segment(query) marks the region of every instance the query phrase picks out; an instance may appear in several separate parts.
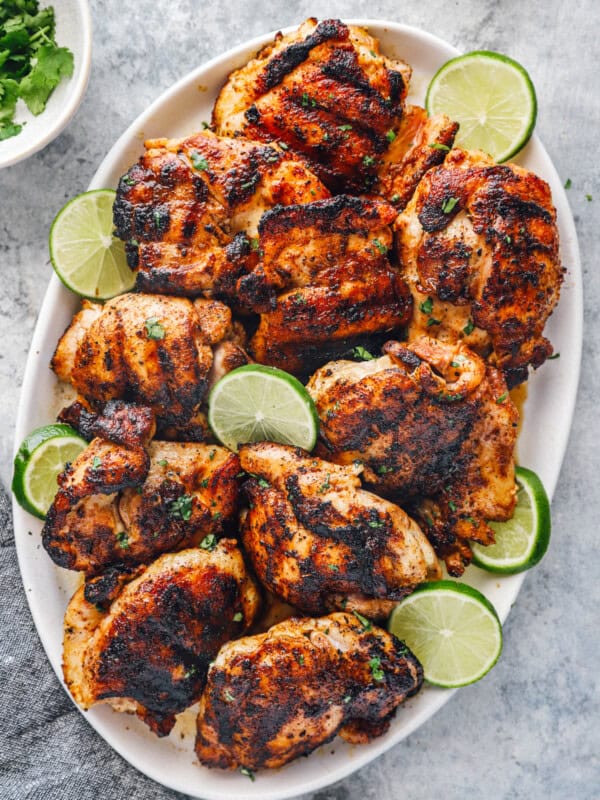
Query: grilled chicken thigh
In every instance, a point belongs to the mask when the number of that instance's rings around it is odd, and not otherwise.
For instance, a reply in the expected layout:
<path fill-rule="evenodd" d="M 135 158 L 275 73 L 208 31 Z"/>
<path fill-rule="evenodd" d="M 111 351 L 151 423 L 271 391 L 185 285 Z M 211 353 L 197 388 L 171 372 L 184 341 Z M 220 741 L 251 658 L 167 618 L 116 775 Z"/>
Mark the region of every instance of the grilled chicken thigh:
<path fill-rule="evenodd" d="M 159 736 L 168 734 L 175 721 L 175 715 L 197 701 L 204 687 L 208 667 L 224 643 L 243 633 L 253 621 L 259 606 L 259 593 L 248 573 L 235 540 L 221 540 L 212 551 L 198 548 L 161 556 L 152 565 L 115 580 L 106 598 L 104 592 L 107 581 L 101 579 L 77 590 L 70 602 L 65 617 L 63 668 L 65 681 L 76 702 L 85 710 L 99 702 L 108 702 L 117 710 L 136 712 Z"/>
<path fill-rule="evenodd" d="M 382 358 L 360 363 L 341 361 L 325 365 L 312 377 L 307 387 L 316 403 L 321 422 L 322 453 L 335 463 L 350 464 L 359 459 L 365 466 L 365 479 L 379 494 L 407 503 L 453 575 L 460 574 L 471 556 L 466 540 L 473 539 L 489 545 L 494 534 L 485 521 L 510 519 L 515 507 L 514 455 L 518 416 L 501 373 L 460 343 L 451 346 L 423 336 L 407 346 L 394 342 L 386 343 Z"/>
<path fill-rule="evenodd" d="M 329 196 L 329 192 L 302 161 L 277 146 L 244 140 L 219 137 L 205 130 L 186 139 L 158 139 L 146 141 L 146 154 L 120 179 L 114 210 L 116 234 L 125 241 L 129 265 L 137 271 L 137 289 L 144 291 L 194 296 L 198 295 L 231 297 L 237 279 L 252 262 L 250 237 L 254 237 L 259 217 L 266 210 L 278 204 L 300 203 Z"/>
<path fill-rule="evenodd" d="M 306 613 L 318 614 L 337 608 L 355 609 L 373 617 L 387 616 L 394 602 L 421 582 L 442 577 L 435 554 L 419 527 L 398 507 L 362 489 L 359 477 L 360 467 L 342 467 L 321 460 L 293 447 L 265 442 L 241 447 L 239 455 L 242 467 L 251 476 L 244 486 L 250 507 L 242 521 L 241 532 L 243 544 L 262 583 L 277 596 Z"/>
<path fill-rule="evenodd" d="M 419 690 L 423 679 L 421 667 L 414 655 L 396 638 L 379 628 L 366 627 L 351 614 L 336 613 L 319 619 L 290 619 L 276 625 L 264 634 L 246 637 L 223 646 L 209 671 L 207 684 L 200 702 L 196 748 L 196 753 L 201 763 L 210 767 L 258 769 L 279 767 L 333 739 L 337 734 L 354 743 L 363 743 L 385 732 L 398 706 Z"/>
<path fill-rule="evenodd" d="M 100 405 L 115 397 L 149 406 L 155 412 L 159 426 L 185 426 L 196 414 L 210 384 L 220 373 L 247 362 L 247 356 L 243 348 L 244 335 L 240 325 L 231 322 L 231 312 L 223 303 L 201 299 L 195 300 L 157 295 L 125 294 L 108 301 L 102 306 L 86 301 L 57 345 L 51 364 L 60 379 L 71 383 L 90 404 Z"/>
<path fill-rule="evenodd" d="M 388 59 L 380 53 L 379 43 L 363 29 L 346 25 L 339 20 L 326 20 L 319 23 L 312 17 L 291 34 L 280 34 L 248 63 L 230 75 L 214 106 L 213 125 L 218 133 L 229 136 L 240 135 L 260 140 L 284 142 L 292 151 L 302 154 L 322 181 L 334 190 L 364 190 L 374 183 L 378 160 L 387 148 L 393 131 L 399 127 L 411 72 L 408 64 Z"/>
<path fill-rule="evenodd" d="M 510 387 L 526 379 L 529 366 L 539 367 L 552 352 L 552 346 L 542 334 L 545 323 L 558 301 L 563 272 L 559 259 L 556 215 L 548 185 L 537 176 L 516 165 L 497 165 L 485 154 L 453 150 L 443 164 L 427 172 L 407 207 L 396 222 L 398 253 L 402 273 L 408 282 L 413 298 L 413 316 L 409 329 L 410 340 L 426 333 L 449 343 L 462 340 L 502 370 Z"/>
<path fill-rule="evenodd" d="M 452 146 L 459 125 L 444 115 L 429 117 L 425 109 L 417 106 L 407 106 L 398 129 L 388 149 L 380 160 L 378 171 L 378 182 L 375 189 L 399 210 L 404 210 L 421 179 L 429 169 L 441 163 Z"/>
<path fill-rule="evenodd" d="M 42 534 L 43 544 L 53 561 L 61 566 L 94 575 L 115 563 L 135 564 L 150 561 L 160 553 L 196 544 L 208 536 L 221 535 L 237 511 L 239 462 L 237 456 L 224 448 L 201 444 L 153 441 L 133 443 L 127 446 L 97 436 L 88 447 L 59 477 L 59 490 L 48 512 Z M 139 413 L 147 413 L 147 409 L 140 409 Z"/>
<path fill-rule="evenodd" d="M 397 214 L 392 205 L 380 200 L 370 200 L 341 195 L 329 200 L 274 209 L 263 216 L 259 226 L 260 262 L 257 268 L 239 281 L 239 298 L 251 309 L 261 313 L 260 323 L 250 345 L 253 356 L 259 362 L 281 367 L 295 374 L 306 374 L 329 358 L 343 353 L 369 337 L 388 338 L 390 332 L 399 329 L 410 316 L 410 294 L 387 257 L 392 245 L 391 225 Z"/>

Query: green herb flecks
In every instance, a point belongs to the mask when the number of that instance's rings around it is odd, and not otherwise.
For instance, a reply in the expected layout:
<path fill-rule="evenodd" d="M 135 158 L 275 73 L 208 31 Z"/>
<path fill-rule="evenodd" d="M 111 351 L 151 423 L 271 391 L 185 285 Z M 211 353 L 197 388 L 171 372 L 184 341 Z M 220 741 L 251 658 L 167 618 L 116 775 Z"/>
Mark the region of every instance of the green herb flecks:
<path fill-rule="evenodd" d="M 443 201 L 441 208 L 444 214 L 450 214 L 458 203 L 458 198 L 454 197 L 448 197 Z"/>
<path fill-rule="evenodd" d="M 248 768 L 244 767 L 240 767 L 240 773 L 245 776 L 248 777 L 253 783 L 255 780 L 255 776 L 253 772 Z"/>
<path fill-rule="evenodd" d="M 199 548 L 209 551 L 213 551 L 217 544 L 217 539 L 215 534 L 210 534 L 206 535 L 200 543 Z"/>
<path fill-rule="evenodd" d="M 145 322 L 146 332 L 149 339 L 156 340 L 160 340 L 164 339 L 165 335 L 165 330 L 157 317 L 150 317 Z"/>
<path fill-rule="evenodd" d="M 129 544 L 129 539 L 128 534 L 124 531 L 122 531 L 117 533 L 115 537 L 118 545 L 121 549 L 128 549 L 130 545 Z"/>
<path fill-rule="evenodd" d="M 433 301 L 431 297 L 428 297 L 427 299 L 419 304 L 419 310 L 426 314 L 430 314 L 433 308 Z"/>
<path fill-rule="evenodd" d="M 387 246 L 382 243 L 379 239 L 375 239 L 374 238 L 373 243 L 379 252 L 383 255 L 387 254 L 388 250 Z"/>
<path fill-rule="evenodd" d="M 352 354 L 355 358 L 359 358 L 363 360 L 373 360 L 375 357 L 371 353 L 361 346 L 353 347 Z"/>
<path fill-rule="evenodd" d="M 169 507 L 169 513 L 171 517 L 185 521 L 189 521 L 192 514 L 192 496 L 184 494 L 171 503 Z"/>
<path fill-rule="evenodd" d="M 384 671 L 381 667 L 381 661 L 380 657 L 375 656 L 369 660 L 368 665 L 370 667 L 372 676 L 375 681 L 380 682 L 384 680 L 385 675 Z"/>
<path fill-rule="evenodd" d="M 386 132 L 385 136 L 388 142 L 392 143 L 396 138 L 396 133 L 391 129 Z"/>
<path fill-rule="evenodd" d="M 199 171 L 206 171 L 209 169 L 209 165 L 207 159 L 198 152 L 193 150 L 190 154 L 190 159 L 194 168 Z"/>
<path fill-rule="evenodd" d="M 448 152 L 450 149 L 450 147 L 442 143 L 437 142 L 433 142 L 428 144 L 428 147 L 438 150 Z"/>
<path fill-rule="evenodd" d="M 363 616 L 359 613 L 353 609 L 352 613 L 361 624 L 364 630 L 368 631 L 372 630 L 372 624 L 370 620 Z"/>
<path fill-rule="evenodd" d="M 475 327 L 474 323 L 470 318 L 465 326 L 464 325 L 463 331 L 467 336 L 471 334 Z"/>

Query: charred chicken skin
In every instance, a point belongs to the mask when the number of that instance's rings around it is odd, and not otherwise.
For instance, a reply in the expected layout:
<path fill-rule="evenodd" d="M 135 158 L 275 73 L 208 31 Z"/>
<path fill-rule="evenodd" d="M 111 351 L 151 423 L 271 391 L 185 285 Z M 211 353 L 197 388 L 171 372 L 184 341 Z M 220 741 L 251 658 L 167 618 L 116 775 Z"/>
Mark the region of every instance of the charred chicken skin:
<path fill-rule="evenodd" d="M 549 186 L 537 176 L 516 165 L 497 165 L 485 154 L 453 150 L 443 164 L 426 173 L 409 204 L 396 222 L 398 255 L 402 274 L 409 284 L 413 299 L 413 317 L 409 327 L 409 338 L 413 339 L 425 333 L 447 342 L 463 341 L 503 371 L 510 387 L 526 380 L 529 366 L 538 368 L 552 352 L 552 346 L 542 334 L 546 322 L 558 301 L 563 272 L 560 262 L 558 230 Z"/>
<path fill-rule="evenodd" d="M 192 300 L 158 295 L 124 294 L 100 306 L 86 301 L 59 342 L 50 364 L 60 379 L 70 383 L 92 405 L 100 406 L 109 400 L 117 398 L 150 406 L 156 415 L 159 426 L 185 426 L 196 414 L 210 384 L 223 372 L 247 362 L 248 358 L 243 348 L 245 338 L 240 325 L 231 322 L 231 312 L 223 303 L 202 299 Z"/>
<path fill-rule="evenodd" d="M 485 521 L 510 519 L 515 507 L 514 454 L 518 417 L 502 374 L 462 344 L 445 344 L 424 336 L 406 346 L 396 342 L 386 343 L 382 358 L 358 363 L 343 361 L 327 364 L 314 374 L 307 387 L 316 403 L 321 422 L 322 452 L 335 463 L 350 464 L 358 459 L 365 465 L 365 479 L 377 493 L 408 504 L 440 555 L 444 557 L 452 574 L 460 574 L 470 557 L 467 539 L 490 543 L 494 534 Z"/>
<path fill-rule="evenodd" d="M 378 160 L 387 149 L 393 131 L 399 127 L 411 72 L 407 64 L 389 59 L 380 53 L 379 43 L 363 29 L 346 25 L 339 20 L 318 21 L 311 17 L 296 31 L 287 35 L 278 34 L 274 41 L 262 49 L 253 60 L 230 75 L 217 100 L 213 112 L 213 126 L 218 133 L 229 136 L 239 135 L 255 139 L 284 142 L 290 149 L 304 156 L 315 173 L 334 191 L 365 191 L 375 182 Z"/>
<path fill-rule="evenodd" d="M 329 196 L 329 192 L 303 162 L 275 145 L 218 137 L 207 130 L 185 139 L 156 139 L 145 142 L 146 151 L 137 163 L 121 178 L 114 207 L 114 218 L 117 235 L 126 242 L 127 262 L 137 273 L 137 290 L 191 296 L 201 295 L 230 298 L 237 279 L 252 263 L 251 237 L 255 236 L 258 219 L 263 212 L 277 204 L 299 203 Z"/>
<path fill-rule="evenodd" d="M 355 616 L 345 613 L 335 613 L 319 619 L 289 619 L 271 628 L 267 633 L 246 637 L 223 646 L 209 671 L 207 684 L 200 702 L 196 748 L 196 753 L 201 763 L 211 767 L 256 769 L 279 767 L 302 755 L 307 755 L 339 734 L 350 742 L 363 743 L 385 732 L 398 706 L 420 688 L 423 679 L 421 666 L 410 651 L 394 636 L 376 627 L 366 628 Z"/>
<path fill-rule="evenodd" d="M 441 577 L 436 556 L 417 524 L 398 507 L 362 489 L 358 475 L 361 468 L 339 466 L 314 457 L 297 448 L 266 442 L 240 448 L 240 463 L 251 476 L 244 486 L 249 502 L 241 528 L 242 541 L 259 579 L 273 593 L 295 607 L 309 614 L 320 614 L 336 608 L 354 609 L 372 617 L 387 616 L 394 603 L 421 582 Z"/>
<path fill-rule="evenodd" d="M 59 490 L 48 512 L 42 534 L 43 544 L 53 561 L 61 566 L 94 575 L 115 563 L 134 564 L 147 563 L 163 552 L 197 544 L 208 535 L 221 535 L 237 512 L 239 461 L 236 455 L 221 447 L 192 443 L 132 441 L 127 445 L 98 437 L 94 438 L 88 447 L 59 477 Z M 149 413 L 143 408 L 129 411 L 130 415 Z M 110 406 L 103 418 L 111 417 Z"/>
<path fill-rule="evenodd" d="M 417 106 L 407 106 L 399 127 L 388 149 L 380 160 L 378 171 L 378 180 L 375 190 L 395 206 L 399 211 L 404 209 L 410 200 L 418 184 L 427 171 L 443 162 L 447 153 L 451 148 L 459 125 L 444 115 L 429 117 L 425 109 Z"/>
<path fill-rule="evenodd" d="M 77 703 L 86 710 L 97 702 L 108 702 L 117 710 L 136 712 L 158 736 L 168 735 L 175 721 L 175 715 L 197 701 L 203 689 L 209 665 L 225 642 L 243 633 L 252 622 L 259 608 L 259 592 L 246 570 L 242 556 L 234 540 L 221 540 L 212 551 L 198 548 L 161 556 L 151 566 L 117 577 L 106 594 L 107 581 L 100 579 L 78 589 L 69 604 L 65 618 L 63 669 L 66 684 Z"/>
<path fill-rule="evenodd" d="M 251 353 L 258 362 L 280 367 L 299 375 L 307 374 L 329 357 L 333 357 L 372 337 L 388 338 L 391 331 L 398 330 L 410 316 L 410 293 L 389 261 L 388 253 L 392 248 L 391 224 L 397 215 L 394 207 L 383 201 L 341 195 L 334 198 L 309 204 L 274 209 L 263 216 L 259 225 L 260 263 L 253 273 L 240 279 L 239 298 L 251 309 L 261 313 L 260 323 L 250 344 Z"/>

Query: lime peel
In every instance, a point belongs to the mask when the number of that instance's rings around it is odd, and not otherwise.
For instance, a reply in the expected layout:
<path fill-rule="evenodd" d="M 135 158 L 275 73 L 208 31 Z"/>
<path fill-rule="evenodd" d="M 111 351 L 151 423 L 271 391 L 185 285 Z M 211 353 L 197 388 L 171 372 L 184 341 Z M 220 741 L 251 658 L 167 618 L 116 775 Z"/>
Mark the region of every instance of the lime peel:
<path fill-rule="evenodd" d="M 497 661 L 502 649 L 502 626 L 493 605 L 477 590 L 466 584 L 448 580 L 442 580 L 422 585 L 397 605 L 390 616 L 388 623 L 388 630 L 406 644 L 422 664 L 425 678 L 429 683 L 445 688 L 455 688 L 473 683 L 487 674 Z"/>
<path fill-rule="evenodd" d="M 240 367 L 221 378 L 211 391 L 208 401 L 209 410 L 208 421 L 215 436 L 228 448 L 235 451 L 240 444 L 262 441 L 271 441 L 300 447 L 310 451 L 316 443 L 319 425 L 318 415 L 312 399 L 303 385 L 295 377 L 284 371 L 273 367 L 252 364 Z"/>
<path fill-rule="evenodd" d="M 529 139 L 534 129 L 537 115 L 537 100 L 534 86 L 525 68 L 509 57 L 495 52 L 480 50 L 456 57 L 447 62 L 439 69 L 430 82 L 425 102 L 429 115 L 444 113 L 459 123 L 460 127 L 454 142 L 455 146 L 488 152 L 497 162 L 506 161 L 522 149 Z"/>

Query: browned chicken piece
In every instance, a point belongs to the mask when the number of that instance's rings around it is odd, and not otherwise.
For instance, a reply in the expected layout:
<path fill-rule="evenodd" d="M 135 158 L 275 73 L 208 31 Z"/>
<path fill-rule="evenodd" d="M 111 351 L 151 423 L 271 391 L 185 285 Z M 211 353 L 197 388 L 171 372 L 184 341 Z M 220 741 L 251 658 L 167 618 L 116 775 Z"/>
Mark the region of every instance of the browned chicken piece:
<path fill-rule="evenodd" d="M 552 346 L 542 334 L 545 323 L 558 301 L 563 272 L 560 262 L 558 230 L 549 186 L 539 177 L 516 165 L 497 165 L 483 153 L 453 150 L 442 165 L 426 173 L 409 204 L 396 222 L 398 254 L 402 272 L 409 284 L 414 302 L 409 334 L 411 340 L 425 333 L 447 342 L 463 341 L 502 370 L 510 387 L 526 380 L 529 366 L 538 368 L 552 352 Z"/>
<path fill-rule="evenodd" d="M 127 445 L 97 437 L 93 439 L 89 446 L 59 477 L 59 490 L 48 512 L 42 534 L 43 544 L 53 561 L 63 567 L 95 575 L 113 563 L 135 564 L 150 561 L 160 553 L 177 550 L 223 534 L 237 513 L 240 464 L 237 456 L 224 448 L 202 444 L 153 441 Z"/>
<path fill-rule="evenodd" d="M 397 506 L 362 489 L 359 477 L 361 467 L 336 465 L 314 457 L 302 450 L 288 446 L 265 442 L 241 447 L 239 454 L 242 467 L 251 476 L 244 486 L 249 502 L 241 528 L 242 541 L 259 579 L 273 593 L 305 613 L 320 614 L 336 608 L 355 609 L 372 617 L 387 616 L 394 603 L 423 581 L 440 578 L 441 574 L 435 553 L 416 523 Z"/>
<path fill-rule="evenodd" d="M 383 630 L 361 622 L 352 614 L 336 613 L 319 619 L 290 619 L 276 625 L 264 634 L 246 637 L 223 646 L 209 670 L 207 684 L 200 702 L 196 746 L 196 753 L 201 763 L 210 767 L 253 770 L 280 767 L 330 741 L 338 734 L 352 743 L 364 743 L 386 732 L 398 706 L 420 689 L 423 679 L 422 668 L 415 657 L 402 642 Z"/>
<path fill-rule="evenodd" d="M 239 298 L 254 311 L 262 312 L 259 326 L 250 344 L 251 353 L 258 362 L 281 367 L 295 374 L 307 374 L 327 359 L 348 351 L 353 345 L 372 337 L 379 337 L 380 343 L 410 318 L 410 294 L 387 257 L 392 245 L 391 224 L 397 215 L 393 206 L 381 200 L 371 200 L 342 195 L 329 200 L 271 210 L 264 215 L 259 226 L 261 260 L 256 270 L 240 280 Z"/>
<path fill-rule="evenodd" d="M 121 178 L 114 207 L 114 219 L 117 235 L 126 242 L 128 264 L 137 272 L 136 287 L 142 291 L 194 296 L 198 295 L 231 297 L 237 280 L 254 261 L 252 246 L 258 220 L 264 211 L 278 204 L 300 203 L 329 196 L 329 192 L 304 162 L 277 146 L 245 140 L 218 137 L 207 130 L 185 139 L 156 139 L 145 142 L 146 151 L 137 163 Z"/>
<path fill-rule="evenodd" d="M 156 415 L 159 427 L 172 426 L 184 427 L 196 414 L 210 384 L 228 370 L 247 362 L 248 358 L 243 348 L 244 334 L 238 323 L 231 323 L 231 310 L 222 303 L 201 299 L 194 301 L 182 298 L 140 294 L 123 294 L 100 306 L 86 301 L 57 345 L 51 364 L 60 379 L 71 383 L 87 402 L 97 407 L 116 397 L 150 406 Z"/>
<path fill-rule="evenodd" d="M 306 158 L 312 169 L 331 190 L 365 191 L 375 182 L 378 161 L 386 150 L 393 132 L 399 127 L 411 72 L 407 64 L 389 59 L 380 53 L 379 43 L 364 29 L 346 25 L 339 20 L 318 21 L 311 17 L 295 32 L 284 35 L 280 33 L 247 64 L 231 73 L 214 106 L 213 126 L 219 134 L 231 136 L 240 135 L 265 141 L 278 141 Z"/>
<path fill-rule="evenodd" d="M 76 702 L 84 709 L 105 701 L 119 711 L 135 712 L 159 736 L 167 735 L 175 723 L 175 716 L 198 700 L 204 687 L 208 668 L 223 644 L 244 632 L 256 616 L 260 602 L 257 588 L 247 571 L 236 541 L 227 539 L 219 542 L 213 550 L 196 548 L 161 556 L 150 566 L 113 579 L 110 587 L 94 585 L 78 588 L 66 611 L 63 658 L 63 671 L 66 684 Z"/>
<path fill-rule="evenodd" d="M 404 209 L 410 200 L 420 180 L 429 169 L 442 163 L 447 153 L 451 149 L 459 125 L 442 114 L 429 117 L 425 109 L 417 106 L 407 106 L 398 129 L 388 149 L 382 157 L 378 170 L 378 182 L 374 190 L 380 193 L 400 211 Z"/>
<path fill-rule="evenodd" d="M 443 556 L 452 575 L 461 574 L 471 555 L 466 539 L 490 544 L 494 535 L 486 520 L 507 520 L 513 515 L 516 498 L 514 471 L 514 450 L 517 434 L 518 415 L 502 374 L 462 344 L 445 344 L 424 336 L 406 346 L 393 341 L 384 345 L 384 357 L 360 363 L 341 361 L 325 365 L 311 379 L 307 387 L 315 401 L 321 422 L 321 454 L 335 463 L 350 464 L 358 459 L 364 464 L 366 481 L 378 493 L 401 502 L 416 516 L 439 555 Z"/>

